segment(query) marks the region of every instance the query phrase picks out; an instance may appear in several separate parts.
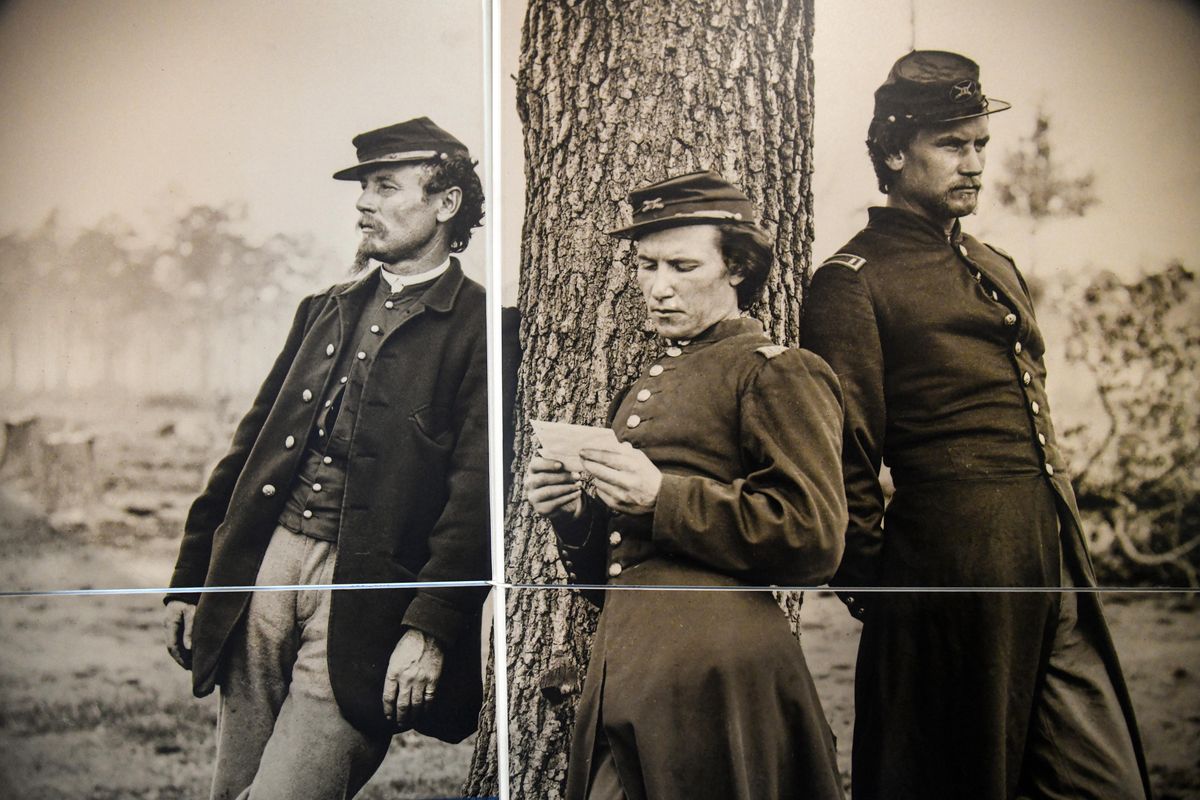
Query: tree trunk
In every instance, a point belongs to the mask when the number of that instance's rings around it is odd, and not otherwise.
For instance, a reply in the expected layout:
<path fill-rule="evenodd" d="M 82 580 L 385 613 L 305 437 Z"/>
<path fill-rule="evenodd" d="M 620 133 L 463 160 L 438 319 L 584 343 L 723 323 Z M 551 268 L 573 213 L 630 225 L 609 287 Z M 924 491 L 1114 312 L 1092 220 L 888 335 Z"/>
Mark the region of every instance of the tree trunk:
<path fill-rule="evenodd" d="M 630 218 L 625 196 L 635 186 L 684 172 L 712 168 L 747 192 L 776 242 L 777 267 L 755 312 L 779 343 L 797 344 L 802 295 L 810 267 L 812 140 L 812 5 L 806 0 L 696 0 L 687 4 L 662 0 L 530 0 L 524 26 L 517 94 L 525 141 L 527 195 L 520 267 L 521 340 L 524 354 L 517 384 L 516 473 L 521 475 L 534 447 L 528 420 L 536 418 L 603 425 L 609 399 L 637 376 L 648 346 L 643 302 L 632 279 L 632 247 L 601 233 Z M 511 790 L 513 798 L 558 798 L 562 793 L 574 706 L 596 617 L 574 591 L 510 588 L 507 599 Z M 547 524 L 534 518 L 517 482 L 510 494 L 507 515 L 506 580 L 517 583 L 564 583 Z M 492 748 L 484 723 L 477 748 Z"/>

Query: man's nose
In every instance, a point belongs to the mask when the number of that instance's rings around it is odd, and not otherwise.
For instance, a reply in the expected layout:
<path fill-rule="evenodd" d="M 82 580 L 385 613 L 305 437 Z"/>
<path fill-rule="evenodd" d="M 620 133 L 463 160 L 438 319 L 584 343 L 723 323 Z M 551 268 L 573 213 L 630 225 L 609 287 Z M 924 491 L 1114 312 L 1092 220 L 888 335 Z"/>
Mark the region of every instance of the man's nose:
<path fill-rule="evenodd" d="M 674 292 L 673 282 L 672 278 L 667 270 L 665 268 L 656 270 L 650 289 L 653 298 L 663 298 L 671 296 Z"/>
<path fill-rule="evenodd" d="M 982 152 L 972 147 L 968 147 L 967 151 L 960 164 L 960 172 L 967 175 L 977 175 L 982 173 L 984 166 L 984 157 Z"/>
<path fill-rule="evenodd" d="M 361 193 L 356 203 L 356 208 L 360 213 L 364 213 L 376 210 L 375 198 L 374 193 L 369 189 L 364 189 Z"/>

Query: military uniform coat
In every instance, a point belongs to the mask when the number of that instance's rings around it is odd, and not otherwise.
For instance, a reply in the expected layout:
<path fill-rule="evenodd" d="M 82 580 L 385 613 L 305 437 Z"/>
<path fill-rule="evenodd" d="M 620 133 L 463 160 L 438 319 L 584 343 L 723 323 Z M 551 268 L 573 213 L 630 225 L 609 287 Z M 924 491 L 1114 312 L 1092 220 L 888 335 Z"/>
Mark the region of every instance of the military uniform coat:
<path fill-rule="evenodd" d="M 822 584 L 830 577 L 841 555 L 845 513 L 839 466 L 841 407 L 837 382 L 827 365 L 809 352 L 772 346 L 755 319 L 723 320 L 694 340 L 668 345 L 621 399 L 611 424 L 619 439 L 640 448 L 664 474 L 655 510 L 649 515 L 614 514 L 592 498 L 580 520 L 558 527 L 561 558 L 572 582 L 586 584 L 721 587 Z M 832 738 L 798 643 L 770 592 L 606 591 L 571 745 L 567 798 L 584 799 L 599 729 L 606 735 L 624 789 L 630 800 L 841 798 Z"/>
<path fill-rule="evenodd" d="M 364 381 L 359 415 L 351 439 L 333 582 L 337 584 L 489 579 L 485 294 L 480 286 L 464 276 L 455 258 L 449 268 L 407 309 L 400 325 L 383 341 Z M 360 279 L 302 300 L 282 350 L 204 490 L 191 507 L 171 585 L 175 588 L 252 585 L 299 467 L 306 441 L 320 409 L 319 399 L 338 378 L 333 369 L 344 349 L 356 346 L 351 336 L 365 303 L 373 300 L 380 276 L 375 269 Z M 420 729 L 437 737 L 457 741 L 474 730 L 481 701 L 479 633 L 483 588 L 435 588 L 332 592 L 328 639 L 329 671 L 335 697 L 346 719 L 364 730 L 388 730 L 381 699 L 384 673 L 393 648 L 406 627 L 418 629 L 436 638 L 447 655 L 434 711 L 426 714 Z M 209 694 L 218 680 L 223 651 L 248 604 L 247 593 L 183 593 L 171 597 L 197 602 L 191 666 L 196 695 Z"/>
<path fill-rule="evenodd" d="M 807 301 L 801 342 L 827 360 L 841 381 L 845 397 L 844 473 L 849 513 L 845 556 L 834 583 L 848 587 L 1058 587 L 1063 567 L 1079 586 L 1096 585 L 1073 490 L 1055 436 L 1045 389 L 1044 343 L 1024 280 L 1007 255 L 954 228 L 949 236 L 937 225 L 905 209 L 871 208 L 869 225 L 816 271 Z M 844 598 L 864 624 L 858 663 L 854 760 L 855 798 L 958 797 L 1002 800 L 1015 795 L 1032 708 L 1059 612 L 1057 593 L 874 594 L 847 592 Z M 1080 598 L 1081 611 L 1098 627 L 1101 649 L 1140 753 L 1132 710 L 1097 598 L 1088 593 Z M 881 461 L 889 465 L 896 489 L 886 511 L 879 479 Z"/>

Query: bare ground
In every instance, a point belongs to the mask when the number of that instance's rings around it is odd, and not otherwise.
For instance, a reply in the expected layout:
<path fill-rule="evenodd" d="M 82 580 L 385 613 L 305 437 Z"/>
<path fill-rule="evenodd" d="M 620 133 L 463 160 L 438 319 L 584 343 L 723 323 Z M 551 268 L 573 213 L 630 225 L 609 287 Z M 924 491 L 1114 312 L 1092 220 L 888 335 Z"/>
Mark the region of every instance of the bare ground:
<path fill-rule="evenodd" d="M 0 597 L 0 797 L 33 799 L 205 798 L 214 753 L 215 698 L 193 699 L 187 674 L 170 661 L 161 642 L 161 598 L 156 593 L 90 596 Z M 168 580 L 186 507 L 227 440 L 232 416 L 184 403 L 139 406 L 92 405 L 83 414 L 77 405 L 63 404 L 58 422 L 97 432 L 97 474 L 102 506 L 88 519 L 48 525 L 37 501 L 38 488 L 27 475 L 0 481 L 0 591 L 162 587 Z M 1194 595 L 1115 593 L 1106 600 L 1109 622 L 1131 687 L 1159 800 L 1200 798 L 1200 609 Z M 859 627 L 831 595 L 816 592 L 805 599 L 803 646 L 838 741 L 842 772 L 848 776 L 853 713 L 852 690 Z M 451 746 L 407 734 L 396 738 L 388 758 L 364 794 L 370 800 L 456 795 L 469 766 L 472 743 Z"/>

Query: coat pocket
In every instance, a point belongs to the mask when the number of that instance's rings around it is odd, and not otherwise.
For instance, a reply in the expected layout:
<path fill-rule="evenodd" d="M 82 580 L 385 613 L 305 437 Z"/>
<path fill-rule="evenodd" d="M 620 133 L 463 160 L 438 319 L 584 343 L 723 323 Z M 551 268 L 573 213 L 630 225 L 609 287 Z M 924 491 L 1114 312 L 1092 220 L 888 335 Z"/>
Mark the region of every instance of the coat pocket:
<path fill-rule="evenodd" d="M 434 404 L 428 404 L 413 411 L 410 417 L 415 424 L 417 431 L 433 444 L 440 447 L 449 447 L 453 444 L 454 432 L 454 421 L 450 407 Z"/>

